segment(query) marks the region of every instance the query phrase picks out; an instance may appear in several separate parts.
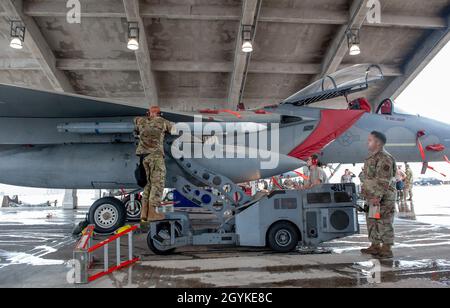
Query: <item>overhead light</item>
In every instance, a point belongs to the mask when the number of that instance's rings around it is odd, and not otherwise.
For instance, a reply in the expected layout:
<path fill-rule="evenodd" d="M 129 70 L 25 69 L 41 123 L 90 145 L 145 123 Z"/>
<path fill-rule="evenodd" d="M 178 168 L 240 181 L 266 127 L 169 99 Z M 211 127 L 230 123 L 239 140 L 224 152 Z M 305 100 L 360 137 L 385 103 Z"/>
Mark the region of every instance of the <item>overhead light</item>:
<path fill-rule="evenodd" d="M 139 24 L 136 22 L 129 22 L 128 25 L 128 39 L 127 48 L 130 50 L 135 51 L 139 49 Z"/>
<path fill-rule="evenodd" d="M 242 46 L 242 51 L 246 53 L 254 52 L 253 51 L 253 46 L 251 42 L 249 41 L 245 41 Z"/>
<path fill-rule="evenodd" d="M 360 30 L 358 29 L 351 29 L 347 31 L 347 36 L 349 51 L 349 55 L 354 56 L 358 55 L 361 53 L 360 42 Z"/>
<path fill-rule="evenodd" d="M 26 30 L 24 25 L 19 21 L 11 21 L 11 30 L 10 34 L 11 38 L 10 47 L 14 49 L 21 49 L 23 48 L 23 44 L 25 40 L 25 32 Z"/>
<path fill-rule="evenodd" d="M 253 45 L 252 40 L 253 42 L 254 27 L 251 25 L 243 25 L 242 28 L 242 50 L 244 53 L 248 53 L 253 52 Z"/>
<path fill-rule="evenodd" d="M 130 39 L 129 40 L 127 46 L 128 49 L 135 51 L 139 49 L 139 43 L 136 39 L 132 38 Z"/>
<path fill-rule="evenodd" d="M 21 40 L 18 38 L 12 38 L 11 42 L 10 43 L 10 47 L 14 49 L 21 49 L 23 48 L 23 44 Z"/>
<path fill-rule="evenodd" d="M 349 49 L 349 53 L 351 56 L 355 56 L 360 54 L 361 52 L 360 46 L 356 44 L 352 45 Z"/>

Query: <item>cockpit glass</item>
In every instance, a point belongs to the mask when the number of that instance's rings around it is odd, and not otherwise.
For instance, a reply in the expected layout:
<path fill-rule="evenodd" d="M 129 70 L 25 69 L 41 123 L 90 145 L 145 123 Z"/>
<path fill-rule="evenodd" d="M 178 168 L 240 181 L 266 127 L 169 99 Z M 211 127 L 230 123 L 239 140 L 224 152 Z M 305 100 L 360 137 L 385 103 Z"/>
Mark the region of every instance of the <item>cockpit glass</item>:
<path fill-rule="evenodd" d="M 367 88 L 370 83 L 381 80 L 384 78 L 382 70 L 378 65 L 368 64 L 359 64 L 345 68 L 316 81 L 285 100 L 284 102 L 291 102 L 289 103 L 298 102 L 307 99 L 314 98 L 310 101 L 318 101 L 333 97 L 332 93 L 337 93 L 334 97 L 341 96 L 345 93 L 350 93 L 354 90 Z"/>
<path fill-rule="evenodd" d="M 355 85 L 355 86 L 360 84 L 369 83 L 383 79 L 383 74 L 379 66 L 370 64 L 359 64 L 341 70 L 315 82 L 303 89 L 296 94 L 307 95 L 314 94 L 328 90 Z"/>

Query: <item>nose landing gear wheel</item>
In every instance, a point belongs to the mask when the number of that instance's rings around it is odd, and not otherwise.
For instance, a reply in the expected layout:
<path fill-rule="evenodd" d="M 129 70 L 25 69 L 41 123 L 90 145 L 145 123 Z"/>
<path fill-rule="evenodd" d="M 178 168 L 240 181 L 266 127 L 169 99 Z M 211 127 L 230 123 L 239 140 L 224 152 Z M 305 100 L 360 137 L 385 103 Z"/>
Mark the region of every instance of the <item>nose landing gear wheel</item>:
<path fill-rule="evenodd" d="M 89 211 L 89 223 L 95 225 L 95 232 L 104 234 L 108 234 L 114 232 L 125 224 L 127 214 L 124 206 L 122 202 L 115 198 L 111 197 L 107 197 L 98 200 L 92 205 Z"/>
<path fill-rule="evenodd" d="M 134 206 L 133 208 L 131 201 L 131 199 L 128 195 L 123 201 L 127 214 L 127 220 L 131 222 L 135 222 L 140 221 L 141 217 L 142 205 L 141 200 L 138 199 L 137 196 L 135 197 Z"/>

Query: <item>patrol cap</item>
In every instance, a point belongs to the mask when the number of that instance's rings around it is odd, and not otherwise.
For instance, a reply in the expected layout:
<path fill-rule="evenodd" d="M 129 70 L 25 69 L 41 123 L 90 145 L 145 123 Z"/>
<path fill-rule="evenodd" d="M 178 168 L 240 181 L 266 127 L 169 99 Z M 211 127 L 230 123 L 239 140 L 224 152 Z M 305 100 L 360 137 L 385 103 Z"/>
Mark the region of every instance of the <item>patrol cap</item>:
<path fill-rule="evenodd" d="M 386 135 L 380 132 L 376 131 L 372 131 L 371 134 L 372 135 L 380 141 L 381 141 L 384 146 L 387 142 L 387 138 Z"/>

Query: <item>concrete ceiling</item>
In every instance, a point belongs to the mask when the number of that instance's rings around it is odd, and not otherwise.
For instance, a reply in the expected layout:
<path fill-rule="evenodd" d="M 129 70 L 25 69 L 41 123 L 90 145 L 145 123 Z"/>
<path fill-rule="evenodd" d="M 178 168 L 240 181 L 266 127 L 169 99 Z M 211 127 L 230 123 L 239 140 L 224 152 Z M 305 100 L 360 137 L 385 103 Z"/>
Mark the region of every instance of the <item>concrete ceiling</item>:
<path fill-rule="evenodd" d="M 143 106 L 158 102 L 162 107 L 184 110 L 203 108 L 234 108 L 241 96 L 247 108 L 279 102 L 314 80 L 343 66 L 359 63 L 377 63 L 383 66 L 387 78 L 364 94 L 374 101 L 391 96 L 396 97 L 450 39 L 449 24 L 450 0 L 381 0 L 382 9 L 381 24 L 369 24 L 365 19 L 367 13 L 366 0 L 240 0 L 80 0 L 82 13 L 81 24 L 69 24 L 66 19 L 66 0 L 1 0 L 0 5 L 0 82 L 37 88 L 71 92 L 105 98 L 109 98 Z M 25 49 L 19 51 L 9 48 L 10 19 L 23 21 L 27 28 Z M 255 24 L 256 30 L 253 53 L 249 58 L 240 51 L 241 36 L 240 31 L 241 24 Z M 138 22 L 141 27 L 141 49 L 135 53 L 126 48 L 128 21 Z M 349 56 L 345 32 L 349 28 L 361 28 L 361 56 Z"/>

